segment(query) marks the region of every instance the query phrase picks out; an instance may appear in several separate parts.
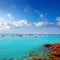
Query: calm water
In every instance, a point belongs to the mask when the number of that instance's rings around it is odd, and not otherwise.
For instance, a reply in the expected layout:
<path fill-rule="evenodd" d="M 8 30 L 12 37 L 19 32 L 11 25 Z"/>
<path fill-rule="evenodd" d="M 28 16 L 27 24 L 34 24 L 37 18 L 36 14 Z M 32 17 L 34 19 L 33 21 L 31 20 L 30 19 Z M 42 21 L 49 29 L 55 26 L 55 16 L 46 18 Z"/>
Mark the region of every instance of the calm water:
<path fill-rule="evenodd" d="M 18 60 L 18 58 L 21 58 L 27 54 L 32 50 L 37 47 L 41 47 L 43 44 L 50 43 L 60 43 L 60 35 L 34 35 L 28 36 L 30 35 L 17 36 L 13 36 L 10 35 L 6 36 L 0 36 L 0 60 L 4 60 L 4 58 L 11 58 L 9 57 L 13 58 L 12 57 L 17 59 L 15 60 Z"/>

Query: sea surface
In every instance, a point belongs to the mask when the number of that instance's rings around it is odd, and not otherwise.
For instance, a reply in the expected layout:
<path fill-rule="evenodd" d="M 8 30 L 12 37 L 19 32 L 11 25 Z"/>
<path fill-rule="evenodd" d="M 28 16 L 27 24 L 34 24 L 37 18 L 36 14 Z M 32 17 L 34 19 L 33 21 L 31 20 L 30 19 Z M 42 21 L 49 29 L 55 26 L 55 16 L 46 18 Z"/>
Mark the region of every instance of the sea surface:
<path fill-rule="evenodd" d="M 42 48 L 40 49 L 43 50 L 43 47 L 42 46 L 45 44 L 60 43 L 60 35 L 37 35 L 39 34 L 35 35 L 30 35 L 26 34 L 28 35 L 0 35 L 0 60 L 8 60 L 10 58 L 14 58 L 14 60 L 26 60 L 28 59 L 24 59 L 24 56 L 28 55 L 29 53 L 30 52 L 34 50 L 35 48 L 40 47 Z"/>

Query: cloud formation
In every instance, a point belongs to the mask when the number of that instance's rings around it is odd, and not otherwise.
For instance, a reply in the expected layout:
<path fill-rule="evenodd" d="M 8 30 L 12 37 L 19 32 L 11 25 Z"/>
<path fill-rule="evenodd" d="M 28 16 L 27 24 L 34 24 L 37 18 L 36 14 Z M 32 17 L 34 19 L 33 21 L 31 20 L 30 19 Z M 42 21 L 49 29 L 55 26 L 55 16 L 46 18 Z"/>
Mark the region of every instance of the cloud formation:
<path fill-rule="evenodd" d="M 33 24 L 37 27 L 45 26 L 49 23 L 45 22 L 37 22 Z"/>
<path fill-rule="evenodd" d="M 56 24 L 52 22 L 46 22 L 42 21 L 36 22 L 32 22 L 32 23 L 25 19 L 20 20 L 16 20 L 15 22 L 15 20 L 11 22 L 4 22 L 2 21 L 3 22 L 0 21 L 0 28 L 11 29 L 17 28 L 15 29 L 22 27 L 29 27 L 33 26 L 37 27 L 50 26 L 60 26 L 60 19 L 59 21 L 60 18 L 58 18 Z M 1 18 L 0 18 L 0 20 L 4 20 Z"/>
<path fill-rule="evenodd" d="M 58 25 L 56 26 L 60 26 L 60 22 L 55 23 Z"/>
<path fill-rule="evenodd" d="M 34 25 L 35 27 L 39 27 L 48 26 L 52 26 L 50 27 L 56 26 L 56 24 L 52 22 L 48 23 L 50 22 L 46 22 L 40 21 L 39 22 L 35 22 Z"/>
<path fill-rule="evenodd" d="M 21 20 L 13 22 L 13 25 L 16 27 L 26 26 L 30 26 L 31 25 L 27 20 L 23 19 L 24 20 Z"/>
<path fill-rule="evenodd" d="M 56 20 L 60 22 L 60 17 L 56 17 Z"/>
<path fill-rule="evenodd" d="M 0 23 L 0 28 L 10 29 L 10 25 L 7 23 Z"/>
<path fill-rule="evenodd" d="M 9 13 L 5 15 L 10 19 L 12 19 L 13 18 L 11 14 L 12 13 Z"/>
<path fill-rule="evenodd" d="M 56 25 L 60 27 L 60 17 L 56 17 L 57 22 Z"/>
<path fill-rule="evenodd" d="M 41 19 L 42 18 L 45 16 L 43 14 L 39 14 Z"/>
<path fill-rule="evenodd" d="M 35 10 L 35 11 L 39 16 L 39 18 L 44 18 L 44 14 L 42 12 L 41 14 L 39 10 Z"/>
<path fill-rule="evenodd" d="M 20 20 L 7 23 L 8 22 L 4 22 L 2 23 L 1 21 L 0 26 L 0 28 L 5 28 L 9 29 L 14 28 L 18 28 L 26 26 L 27 27 L 33 25 L 31 23 L 24 19 L 22 20 Z"/>
<path fill-rule="evenodd" d="M 0 18 L 0 22 L 2 22 L 4 20 L 1 16 Z"/>

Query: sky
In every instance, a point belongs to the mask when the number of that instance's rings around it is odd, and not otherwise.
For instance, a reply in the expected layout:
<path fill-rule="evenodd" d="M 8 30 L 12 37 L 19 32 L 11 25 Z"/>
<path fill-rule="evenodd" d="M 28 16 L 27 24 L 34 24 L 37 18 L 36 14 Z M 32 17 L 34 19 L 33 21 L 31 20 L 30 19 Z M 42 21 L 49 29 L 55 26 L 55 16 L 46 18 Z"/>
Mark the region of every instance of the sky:
<path fill-rule="evenodd" d="M 16 34 L 23 33 L 33 33 L 48 34 L 60 34 L 60 0 L 0 0 L 0 33 L 4 33 L 2 34 L 8 33 L 13 34 L 18 33 Z"/>

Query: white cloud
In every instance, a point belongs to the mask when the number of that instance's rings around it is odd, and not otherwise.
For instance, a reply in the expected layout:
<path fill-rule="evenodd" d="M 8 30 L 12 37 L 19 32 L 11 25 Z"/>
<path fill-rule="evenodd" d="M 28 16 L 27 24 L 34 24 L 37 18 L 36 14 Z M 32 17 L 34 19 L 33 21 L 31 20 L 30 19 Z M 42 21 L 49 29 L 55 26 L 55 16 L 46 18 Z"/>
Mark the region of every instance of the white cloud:
<path fill-rule="evenodd" d="M 1 16 L 0 18 L 0 22 L 2 22 L 4 20 Z"/>
<path fill-rule="evenodd" d="M 4 28 L 8 29 L 15 28 L 19 28 L 25 26 L 29 27 L 33 25 L 32 24 L 26 20 L 24 19 L 22 20 L 14 21 L 9 23 L 5 22 L 1 22 L 0 24 L 0 28 Z"/>
<path fill-rule="evenodd" d="M 56 20 L 60 22 L 60 17 L 56 17 Z"/>
<path fill-rule="evenodd" d="M 3 28 L 10 29 L 10 25 L 6 23 L 0 23 L 0 28 Z"/>
<path fill-rule="evenodd" d="M 37 22 L 33 24 L 37 27 L 48 26 L 54 26 L 56 25 L 52 22 L 48 23 L 49 22 Z"/>
<path fill-rule="evenodd" d="M 51 23 L 41 21 L 37 22 L 33 23 L 35 22 L 30 23 L 30 22 L 24 19 L 20 20 L 18 20 L 10 22 L 1 22 L 0 24 L 0 28 L 11 29 L 17 28 L 15 29 L 22 27 L 30 27 L 34 25 L 35 27 L 39 27 L 48 26 L 57 26 L 55 25 L 59 26 L 60 26 L 60 22 L 58 22 L 55 24 L 53 22 L 49 22 Z"/>
<path fill-rule="evenodd" d="M 0 22 L 0 27 L 1 29 L 2 25 Z"/>
<path fill-rule="evenodd" d="M 13 25 L 16 27 L 27 26 L 31 26 L 31 25 L 28 21 L 23 19 L 24 20 L 21 20 L 13 22 Z"/>
<path fill-rule="evenodd" d="M 49 23 L 45 22 L 37 22 L 33 24 L 37 27 L 45 26 Z"/>
<path fill-rule="evenodd" d="M 50 26 L 56 26 L 55 23 L 51 22 L 47 24 Z"/>
<path fill-rule="evenodd" d="M 45 16 L 42 14 L 40 14 L 40 18 L 43 18 Z"/>
<path fill-rule="evenodd" d="M 56 25 L 60 27 L 60 17 L 56 17 L 57 23 L 56 21 Z"/>
<path fill-rule="evenodd" d="M 3 25 L 4 27 L 9 29 L 10 27 L 11 26 L 7 23 L 4 23 Z"/>
<path fill-rule="evenodd" d="M 60 22 L 57 22 L 56 25 L 60 27 Z"/>
<path fill-rule="evenodd" d="M 7 15 L 8 18 L 12 19 L 13 18 L 11 14 L 9 12 Z"/>
<path fill-rule="evenodd" d="M 53 21 L 52 23 L 51 21 L 50 25 L 54 25 Z"/>
<path fill-rule="evenodd" d="M 5 26 L 4 27 L 4 28 L 9 29 L 11 28 L 9 27 L 11 26 L 7 25 Z"/>
<path fill-rule="evenodd" d="M 40 10 L 36 10 L 34 11 L 38 14 L 40 18 L 44 18 L 44 14 L 39 11 Z"/>

